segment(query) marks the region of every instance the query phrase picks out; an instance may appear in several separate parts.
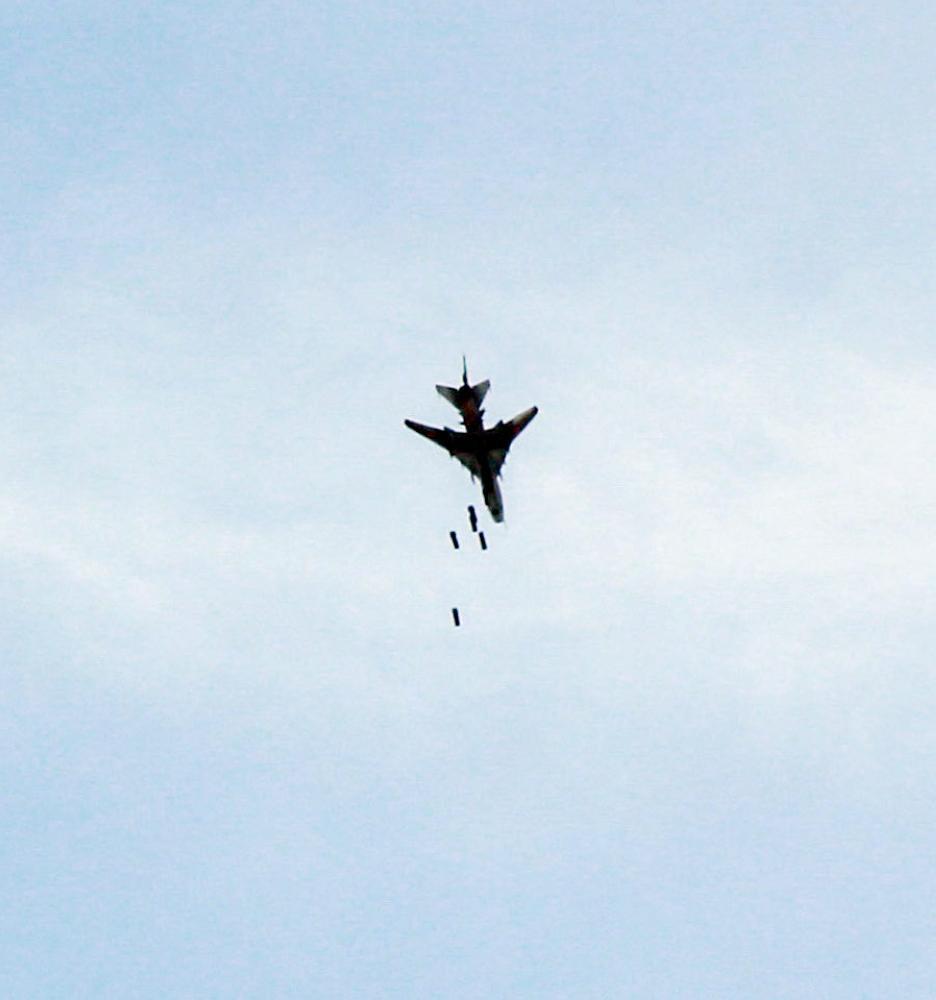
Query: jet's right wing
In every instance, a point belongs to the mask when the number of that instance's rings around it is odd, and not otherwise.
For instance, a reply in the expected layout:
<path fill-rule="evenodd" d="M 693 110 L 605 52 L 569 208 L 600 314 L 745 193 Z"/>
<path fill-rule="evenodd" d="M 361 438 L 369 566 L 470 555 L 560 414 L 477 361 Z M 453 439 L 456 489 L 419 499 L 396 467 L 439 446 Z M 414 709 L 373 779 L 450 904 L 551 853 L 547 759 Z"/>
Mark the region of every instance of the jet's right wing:
<path fill-rule="evenodd" d="M 511 441 L 519 435 L 538 413 L 538 407 L 533 406 L 508 421 L 504 422 L 504 427 L 509 433 Z"/>
<path fill-rule="evenodd" d="M 449 452 L 451 456 L 456 458 L 474 476 L 480 476 L 481 470 L 475 454 L 467 448 L 466 441 L 467 435 L 448 428 L 439 429 L 406 419 L 404 423 L 410 429 L 439 445 Z"/>
<path fill-rule="evenodd" d="M 512 441 L 519 435 L 538 413 L 538 408 L 534 406 L 506 422 L 500 422 L 493 428 L 485 433 L 489 443 L 489 450 L 495 475 L 499 475 Z"/>

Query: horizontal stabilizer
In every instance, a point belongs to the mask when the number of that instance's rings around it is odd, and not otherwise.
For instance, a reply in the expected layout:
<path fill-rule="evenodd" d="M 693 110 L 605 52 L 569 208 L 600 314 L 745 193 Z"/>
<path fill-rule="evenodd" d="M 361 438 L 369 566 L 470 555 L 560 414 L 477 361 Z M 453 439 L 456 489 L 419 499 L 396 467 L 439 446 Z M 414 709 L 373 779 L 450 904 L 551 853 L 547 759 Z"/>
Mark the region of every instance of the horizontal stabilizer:
<path fill-rule="evenodd" d="M 436 385 L 437 392 L 457 409 L 461 410 L 466 399 L 473 399 L 475 407 L 480 407 L 482 402 L 490 387 L 490 381 L 486 380 L 471 387 L 465 386 L 458 388 L 440 385 Z"/>

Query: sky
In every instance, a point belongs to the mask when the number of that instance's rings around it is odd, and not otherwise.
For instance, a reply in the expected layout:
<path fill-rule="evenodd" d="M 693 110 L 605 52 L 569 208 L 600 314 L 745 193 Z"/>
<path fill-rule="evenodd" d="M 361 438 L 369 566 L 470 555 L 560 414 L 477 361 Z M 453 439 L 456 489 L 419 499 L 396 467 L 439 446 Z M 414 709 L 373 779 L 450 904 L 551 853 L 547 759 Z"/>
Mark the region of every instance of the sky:
<path fill-rule="evenodd" d="M 13 998 L 351 997 L 929 1000 L 936 992 L 934 515 L 936 511 L 936 197 L 932 10 L 924 3 L 510 3 L 10 2 L 0 7 L 0 672 L 4 710 L 0 719 L 0 993 Z M 474 380 L 490 378 L 489 420 L 540 407 L 504 466 L 505 525 L 486 523 L 487 553 L 471 540 L 464 508 L 481 497 L 462 468 L 402 425 L 458 421 L 432 386 L 457 382 L 464 353 Z"/>

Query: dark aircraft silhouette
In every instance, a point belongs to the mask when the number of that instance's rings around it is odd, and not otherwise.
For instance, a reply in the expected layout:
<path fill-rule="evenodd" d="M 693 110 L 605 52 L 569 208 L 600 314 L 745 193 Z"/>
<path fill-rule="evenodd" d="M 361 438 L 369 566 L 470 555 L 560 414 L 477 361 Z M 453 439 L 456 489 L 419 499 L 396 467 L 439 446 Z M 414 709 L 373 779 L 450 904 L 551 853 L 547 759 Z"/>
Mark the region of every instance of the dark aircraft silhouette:
<path fill-rule="evenodd" d="M 461 432 L 447 428 L 439 429 L 408 420 L 404 421 L 406 426 L 444 448 L 467 468 L 473 479 L 480 478 L 484 501 L 494 521 L 502 522 L 504 518 L 502 495 L 497 481 L 508 451 L 513 441 L 537 414 L 538 409 L 535 405 L 508 421 L 500 421 L 493 427 L 484 429 L 481 404 L 491 384 L 488 379 L 471 387 L 468 382 L 466 363 L 463 358 L 463 384 L 458 388 L 436 385 L 437 392 L 459 410 L 465 430 Z"/>

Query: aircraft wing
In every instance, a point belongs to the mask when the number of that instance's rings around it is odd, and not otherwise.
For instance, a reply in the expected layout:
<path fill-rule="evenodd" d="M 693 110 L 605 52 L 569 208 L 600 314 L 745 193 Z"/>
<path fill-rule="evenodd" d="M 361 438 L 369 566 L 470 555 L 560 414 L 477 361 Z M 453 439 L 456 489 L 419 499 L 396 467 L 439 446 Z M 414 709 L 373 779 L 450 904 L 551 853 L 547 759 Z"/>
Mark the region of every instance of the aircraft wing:
<path fill-rule="evenodd" d="M 489 432 L 491 436 L 489 453 L 494 474 L 498 476 L 512 442 L 532 420 L 538 412 L 538 408 L 534 406 L 525 411 L 508 421 L 499 423 Z"/>
<path fill-rule="evenodd" d="M 519 435 L 538 413 L 538 407 L 533 406 L 503 424 L 504 428 L 509 430 L 510 438 L 511 441 Z"/>
<path fill-rule="evenodd" d="M 407 427 L 444 448 L 451 456 L 456 458 L 474 476 L 480 476 L 481 472 L 478 461 L 474 453 L 466 447 L 466 435 L 446 427 L 442 429 L 431 427 L 408 419 L 403 422 Z"/>

